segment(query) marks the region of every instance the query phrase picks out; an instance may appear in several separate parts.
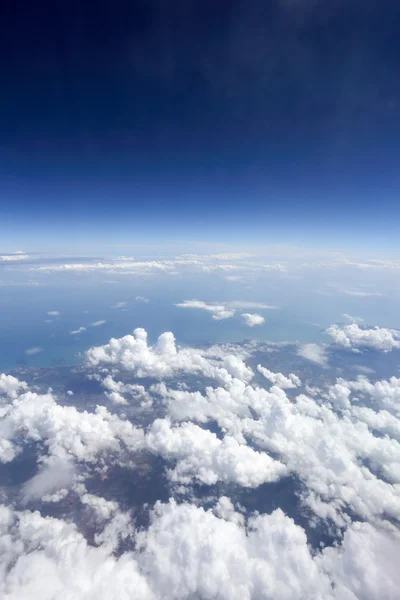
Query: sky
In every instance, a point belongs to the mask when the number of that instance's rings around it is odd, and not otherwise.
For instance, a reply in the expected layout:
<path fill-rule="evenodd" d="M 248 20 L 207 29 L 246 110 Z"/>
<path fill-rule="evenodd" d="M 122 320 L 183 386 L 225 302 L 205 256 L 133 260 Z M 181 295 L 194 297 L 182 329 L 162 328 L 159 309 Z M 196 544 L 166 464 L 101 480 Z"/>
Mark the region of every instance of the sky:
<path fill-rule="evenodd" d="M 0 597 L 5 600 L 71 598 L 78 600 L 173 600 L 217 598 L 221 600 L 398 600 L 400 585 L 400 310 L 399 188 L 400 3 L 389 0 L 151 0 L 4 2 L 0 14 Z"/>
<path fill-rule="evenodd" d="M 400 10 L 399 2 L 292 0 L 253 1 L 235 0 L 205 1 L 161 0 L 100 2 L 74 1 L 66 3 L 21 3 L 18 12 L 10 1 L 4 4 L 0 26 L 1 53 L 0 150 L 1 251 L 84 250 L 101 246 L 168 243 L 295 243 L 323 247 L 372 248 L 392 252 L 398 250 L 398 192 L 400 181 L 398 166 L 400 123 L 398 119 L 400 43 L 398 33 Z"/>

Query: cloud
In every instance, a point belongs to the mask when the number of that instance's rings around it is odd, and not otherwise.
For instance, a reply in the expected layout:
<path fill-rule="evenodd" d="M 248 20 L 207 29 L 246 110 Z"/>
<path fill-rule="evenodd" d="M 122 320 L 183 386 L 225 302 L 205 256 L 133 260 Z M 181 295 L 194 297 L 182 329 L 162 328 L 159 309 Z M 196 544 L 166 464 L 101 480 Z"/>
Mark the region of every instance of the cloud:
<path fill-rule="evenodd" d="M 121 308 L 125 308 L 128 304 L 128 302 L 124 301 L 120 301 L 111 306 L 111 308 L 116 309 Z"/>
<path fill-rule="evenodd" d="M 287 377 L 281 373 L 274 373 L 270 371 L 266 368 L 259 364 L 257 367 L 257 370 L 274 385 L 283 389 L 292 389 L 301 386 L 301 381 L 299 377 L 292 373 L 290 373 Z"/>
<path fill-rule="evenodd" d="M 367 297 L 380 296 L 384 296 L 385 294 L 377 292 L 370 292 L 359 290 L 341 290 L 343 294 L 359 297 Z"/>
<path fill-rule="evenodd" d="M 212 318 L 215 320 L 221 320 L 233 317 L 238 309 L 239 310 L 248 308 L 271 309 L 276 309 L 278 307 L 257 302 L 243 301 L 230 301 L 222 303 L 208 303 L 198 300 L 186 300 L 183 302 L 174 305 L 180 308 L 188 308 L 205 310 L 212 313 Z M 260 325 L 265 321 L 260 315 L 247 315 L 242 315 L 249 326 Z"/>
<path fill-rule="evenodd" d="M 230 482 L 246 487 L 256 487 L 266 482 L 276 481 L 286 474 L 286 467 L 266 454 L 255 451 L 245 444 L 240 444 L 232 437 L 226 434 L 222 441 L 213 433 L 191 423 L 184 423 L 176 427 L 172 427 L 170 421 L 166 419 L 157 419 L 152 425 L 146 437 L 146 443 L 148 448 L 167 459 L 177 461 L 177 465 L 170 473 L 170 478 L 175 482 L 187 484 L 195 480 L 208 485 L 213 485 L 219 481 Z"/>
<path fill-rule="evenodd" d="M 204 310 L 212 313 L 212 318 L 215 320 L 221 320 L 233 317 L 235 313 L 235 310 L 227 310 L 226 306 L 222 304 L 208 304 L 202 301 L 198 300 L 186 300 L 182 303 L 179 303 L 174 305 L 180 308 L 191 308 Z"/>
<path fill-rule="evenodd" d="M 274 310 L 280 308 L 273 305 L 269 305 L 264 303 L 247 301 L 230 301 L 225 304 L 230 308 L 241 310 L 250 309 L 254 308 L 255 309 Z"/>
<path fill-rule="evenodd" d="M 94 263 L 70 263 L 39 266 L 32 267 L 31 271 L 56 272 L 94 272 L 99 271 L 119 273 L 136 274 L 144 273 L 154 271 L 169 271 L 175 268 L 174 264 L 169 261 L 145 261 L 141 262 L 133 261 L 120 257 L 120 259 L 112 262 L 104 263 L 100 262 Z"/>
<path fill-rule="evenodd" d="M 355 323 L 341 327 L 337 325 L 332 325 L 325 331 L 332 339 L 335 344 L 343 348 L 355 350 L 368 348 L 385 352 L 400 349 L 400 332 L 394 329 L 382 328 L 377 327 L 371 328 L 360 328 L 358 324 Z"/>
<path fill-rule="evenodd" d="M 360 324 L 364 322 L 364 319 L 360 317 L 355 317 L 345 313 L 343 313 L 342 317 L 348 321 L 348 322 L 353 323 Z"/>
<path fill-rule="evenodd" d="M 116 416 L 109 413 L 105 407 L 97 407 L 96 412 L 79 411 L 73 406 L 60 406 L 52 394 L 38 394 L 21 386 L 22 393 L 16 396 L 16 383 L 7 381 L 7 395 L 12 394 L 13 402 L 5 404 L 2 410 L 2 421 L 0 431 L 0 436 L 8 443 L 3 447 L 4 453 L 0 455 L 0 461 L 9 462 L 18 454 L 26 441 L 42 441 L 48 449 L 48 457 L 66 462 L 73 458 L 79 460 L 91 462 L 95 460 L 98 454 L 105 451 L 117 451 L 122 443 L 133 449 L 143 446 L 144 439 L 143 432 L 135 428 L 127 421 L 121 420 Z"/>
<path fill-rule="evenodd" d="M 318 388 L 300 390 L 301 380 L 295 373 L 276 373 L 259 364 L 256 370 L 273 384 L 259 387 L 251 367 L 263 346 L 220 345 L 204 349 L 177 346 L 172 332 L 163 333 L 154 344 L 149 346 L 145 330 L 136 328 L 135 333 L 88 350 L 89 374 L 102 384 L 110 400 L 119 395 L 129 405 L 116 413 L 101 405 L 90 411 L 58 403 L 55 393 L 41 393 L 10 375 L 0 375 L 0 461 L 11 462 L 31 441 L 39 447 L 39 471 L 23 486 L 22 497 L 56 503 L 66 500 L 81 517 L 82 533 L 73 523 L 15 509 L 16 494 L 12 506 L 0 506 L 0 597 L 49 600 L 61 595 L 79 600 L 129 598 L 133 595 L 148 600 L 170 598 L 215 598 L 234 600 L 268 597 L 280 600 L 319 598 L 335 600 L 362 598 L 396 598 L 400 584 L 397 563 L 400 538 L 394 527 L 400 518 L 400 377 L 372 381 L 365 377 L 318 380 Z M 180 503 L 172 499 L 148 508 L 149 525 L 135 530 L 135 520 L 129 512 L 122 512 L 123 498 L 111 496 L 115 486 L 106 484 L 107 498 L 95 495 L 83 485 L 84 474 L 107 476 L 107 466 L 124 465 L 127 478 L 148 453 L 157 457 L 165 469 L 169 494 L 186 500 Z M 252 488 L 277 480 L 297 482 L 300 522 L 307 523 L 311 531 L 329 531 L 336 542 L 329 547 L 311 547 L 305 530 L 278 508 L 267 515 L 245 511 L 235 498 L 242 488 Z M 298 348 L 310 360 L 326 360 L 324 346 Z M 155 410 L 138 419 L 142 402 L 154 401 Z M 206 496 L 193 499 L 198 486 L 209 486 Z M 89 544 L 84 535 L 87 523 L 94 533 Z M 141 469 L 131 474 L 140 486 Z M 66 502 L 57 507 L 58 514 L 65 510 Z M 271 487 L 261 492 L 268 496 Z"/>
<path fill-rule="evenodd" d="M 33 347 L 25 350 L 25 354 L 31 356 L 35 355 L 43 351 L 43 349 L 39 347 Z"/>
<path fill-rule="evenodd" d="M 46 313 L 50 316 L 60 316 L 61 313 L 58 311 L 49 311 Z"/>
<path fill-rule="evenodd" d="M 83 505 L 93 510 L 106 523 L 102 533 L 97 535 L 98 545 L 90 545 L 75 525 L 59 519 L 42 517 L 38 512 L 18 511 L 4 506 L 0 507 L 0 531 L 2 542 L 2 577 L 0 581 L 0 593 L 4 598 L 32 600 L 39 597 L 48 600 L 61 595 L 79 600 L 113 600 L 135 596 L 141 600 L 161 600 L 168 589 L 168 597 L 174 600 L 192 597 L 231 600 L 256 599 L 266 597 L 278 600 L 300 600 L 304 598 L 323 598 L 327 600 L 340 600 L 344 598 L 395 598 L 400 584 L 397 563 L 398 534 L 364 523 L 355 523 L 348 528 L 341 544 L 311 553 L 304 530 L 279 509 L 267 515 L 251 515 L 246 524 L 227 497 L 221 497 L 213 509 L 208 510 L 186 503 L 157 503 L 152 513 L 149 529 L 132 533 L 137 547 L 133 552 L 123 552 L 117 557 L 113 552 L 126 527 L 130 536 L 128 517 L 112 502 L 87 494 L 82 496 Z"/>
<path fill-rule="evenodd" d="M 0 261 L 3 262 L 9 262 L 25 260 L 29 258 L 30 257 L 26 254 L 18 251 L 18 252 L 12 254 L 0 255 Z"/>
<path fill-rule="evenodd" d="M 71 335 L 76 335 L 84 332 L 85 330 L 86 332 L 86 327 L 81 326 L 76 330 L 69 331 Z"/>
<path fill-rule="evenodd" d="M 326 347 L 320 344 L 312 343 L 308 343 L 306 344 L 302 344 L 298 349 L 297 354 L 302 357 L 315 363 L 321 366 L 326 367 L 328 363 L 328 358 L 326 352 Z"/>
<path fill-rule="evenodd" d="M 136 296 L 135 299 L 136 302 L 147 303 L 149 303 L 149 299 L 145 297 L 141 296 Z"/>
<path fill-rule="evenodd" d="M 89 326 L 93 327 L 97 327 L 105 324 L 106 322 L 106 320 L 99 320 L 94 322 Z"/>
<path fill-rule="evenodd" d="M 251 327 L 252 327 L 265 324 L 265 318 L 260 315 L 255 313 L 253 314 L 248 313 L 244 313 L 241 315 L 247 325 Z"/>
<path fill-rule="evenodd" d="M 74 476 L 74 472 L 72 464 L 69 462 L 55 460 L 45 466 L 31 479 L 23 486 L 23 496 L 25 501 L 36 499 L 40 499 L 46 495 L 50 495 L 62 488 L 67 488 L 72 484 Z"/>
<path fill-rule="evenodd" d="M 160 335 L 157 341 L 152 347 L 147 344 L 147 333 L 144 329 L 138 328 L 131 334 L 118 339 L 112 338 L 108 344 L 89 349 L 86 354 L 89 365 L 94 367 L 99 366 L 103 367 L 112 366 L 129 372 L 136 377 L 151 377 L 158 378 L 171 377 L 180 373 L 197 373 L 224 381 L 231 381 L 233 377 L 237 377 L 239 373 L 248 380 L 252 377 L 253 373 L 239 357 L 227 355 L 223 361 L 215 360 L 213 356 L 208 357 L 206 352 L 192 348 L 180 348 L 176 346 L 174 335 L 170 332 L 166 332 Z"/>

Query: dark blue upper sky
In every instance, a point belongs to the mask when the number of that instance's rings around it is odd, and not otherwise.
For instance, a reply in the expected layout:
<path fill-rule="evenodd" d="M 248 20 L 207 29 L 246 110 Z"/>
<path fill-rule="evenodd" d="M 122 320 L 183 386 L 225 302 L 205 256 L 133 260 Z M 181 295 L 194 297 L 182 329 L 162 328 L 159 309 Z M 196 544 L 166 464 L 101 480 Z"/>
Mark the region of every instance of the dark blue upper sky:
<path fill-rule="evenodd" d="M 329 231 L 356 237 L 358 233 L 397 234 L 400 138 L 400 3 L 390 0 L 251 0 L 147 0 L 20 2 L 4 1 L 0 18 L 1 71 L 0 118 L 0 190 L 3 212 L 1 236 L 11 240 L 10 226 L 17 221 L 21 231 L 68 231 L 83 235 L 90 223 L 114 236 L 127 234 L 140 224 L 140 234 L 168 226 L 168 237 L 185 238 L 189 231 L 205 239 L 223 237 L 224 224 L 231 231 L 247 227 L 247 236 L 296 231 L 298 240 Z"/>

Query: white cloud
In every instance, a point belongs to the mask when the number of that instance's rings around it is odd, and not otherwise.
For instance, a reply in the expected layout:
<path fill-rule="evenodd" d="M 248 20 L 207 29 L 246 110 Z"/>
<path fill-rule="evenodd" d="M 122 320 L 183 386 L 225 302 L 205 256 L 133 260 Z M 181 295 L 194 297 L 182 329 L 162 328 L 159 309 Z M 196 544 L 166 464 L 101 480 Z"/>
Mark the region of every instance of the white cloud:
<path fill-rule="evenodd" d="M 73 457 L 78 460 L 91 462 L 95 460 L 98 454 L 105 451 L 119 451 L 121 441 L 128 447 L 134 449 L 139 448 L 143 445 L 144 439 L 142 431 L 133 427 L 129 421 L 123 420 L 109 413 L 105 407 L 97 407 L 95 412 L 79 411 L 73 406 L 61 406 L 57 404 L 55 397 L 50 393 L 44 394 L 38 394 L 21 387 L 22 393 L 17 395 L 15 383 L 6 381 L 6 394 L 13 399 L 12 403 L 6 403 L 2 408 L 2 420 L 0 424 L 0 437 L 7 442 L 3 448 L 4 454 L 0 454 L 0 461 L 9 462 L 20 451 L 22 443 L 27 440 L 44 442 L 50 458 L 67 462 Z"/>
<path fill-rule="evenodd" d="M 358 324 L 354 323 L 353 324 L 340 327 L 337 325 L 331 325 L 326 331 L 336 345 L 340 346 L 347 349 L 371 348 L 376 350 L 380 350 L 385 352 L 400 349 L 400 331 L 392 329 L 375 327 L 370 329 L 366 328 L 360 328 Z"/>
<path fill-rule="evenodd" d="M 49 311 L 46 313 L 50 316 L 60 316 L 61 313 L 58 311 Z"/>
<path fill-rule="evenodd" d="M 170 474 L 172 481 L 185 484 L 190 483 L 195 479 L 208 485 L 213 485 L 218 481 L 231 482 L 246 487 L 257 487 L 263 483 L 277 480 L 286 474 L 286 467 L 281 463 L 271 458 L 266 454 L 255 451 L 246 445 L 239 444 L 234 438 L 227 435 L 221 440 L 213 433 L 191 423 L 184 423 L 176 427 L 172 427 L 170 421 L 163 419 L 157 419 L 152 425 L 146 437 L 147 448 L 170 460 L 176 460 L 177 464 Z"/>
<path fill-rule="evenodd" d="M 276 373 L 272 372 L 266 368 L 259 364 L 256 369 L 267 379 L 274 385 L 283 389 L 292 389 L 301 386 L 301 381 L 298 376 L 292 373 L 286 376 L 281 373 Z"/>
<path fill-rule="evenodd" d="M 378 292 L 370 292 L 362 290 L 351 290 L 343 289 L 345 290 L 341 290 L 344 294 L 352 296 L 361 297 L 379 296 L 383 296 L 386 295 Z"/>
<path fill-rule="evenodd" d="M 355 317 L 345 313 L 342 314 L 344 315 L 342 315 L 345 320 L 351 323 L 353 323 L 360 324 L 364 322 L 364 319 L 360 317 Z"/>
<path fill-rule="evenodd" d="M 67 488 L 72 484 L 74 477 L 74 472 L 72 464 L 68 461 L 61 461 L 55 460 L 46 465 L 31 479 L 23 486 L 23 496 L 26 501 L 34 499 L 41 499 L 43 496 L 52 494 L 63 488 Z"/>
<path fill-rule="evenodd" d="M 225 381 L 229 381 L 238 375 L 240 364 L 243 377 L 251 378 L 252 370 L 246 367 L 241 359 L 236 357 L 230 359 L 228 355 L 223 362 L 207 357 L 207 352 L 191 348 L 177 348 L 172 332 L 166 332 L 160 335 L 155 345 L 149 346 L 147 342 L 147 332 L 143 329 L 139 328 L 134 330 L 133 334 L 117 339 L 111 339 L 109 343 L 103 346 L 91 348 L 86 354 L 90 366 L 113 366 L 130 372 L 137 377 L 152 377 L 159 378 L 170 377 L 182 372 L 203 374 L 205 376 Z"/>
<path fill-rule="evenodd" d="M 35 355 L 43 351 L 43 349 L 39 347 L 31 347 L 33 348 L 26 349 L 25 352 L 26 355 Z"/>
<path fill-rule="evenodd" d="M 205 310 L 212 313 L 212 318 L 215 320 L 221 320 L 233 317 L 237 310 L 250 309 L 250 308 L 267 309 L 276 309 L 278 307 L 257 302 L 245 301 L 229 301 L 221 303 L 207 303 L 203 301 L 192 299 L 194 300 L 186 300 L 183 302 L 174 305 L 180 308 L 188 308 Z M 246 314 L 241 316 L 244 317 L 247 324 L 251 326 L 263 324 L 264 320 L 260 315 L 250 315 Z"/>
<path fill-rule="evenodd" d="M 338 600 L 361 598 L 367 600 L 381 598 L 395 600 L 400 583 L 397 563 L 399 538 L 397 534 L 377 528 L 367 523 L 355 523 L 348 528 L 341 544 L 314 553 L 310 551 L 304 530 L 278 509 L 268 515 L 251 515 L 246 527 L 228 498 L 221 498 L 212 512 L 187 503 L 179 504 L 173 501 L 156 504 L 148 530 L 134 533 L 137 549 L 132 552 L 123 552 L 118 558 L 112 553 L 119 539 L 124 536 L 124 527 L 129 530 L 128 517 L 106 501 L 88 494 L 83 501 L 108 523 L 102 533 L 97 536 L 98 546 L 89 545 L 76 526 L 50 517 L 44 518 L 37 512 L 18 512 L 4 506 L 0 507 L 0 530 L 1 564 L 0 595 L 10 600 L 52 599 L 60 596 L 82 600 L 127 600 L 133 596 L 141 600 L 160 600 L 165 598 L 165 589 L 172 600 L 188 598 L 219 598 L 223 600 L 270 598 L 277 600 L 294 600 L 311 599 Z"/>
<path fill-rule="evenodd" d="M 94 272 L 98 271 L 133 274 L 147 273 L 153 271 L 169 271 L 174 269 L 175 265 L 169 261 L 160 262 L 154 261 L 141 262 L 133 261 L 121 257 L 115 261 L 106 263 L 99 262 L 97 263 L 73 263 L 57 264 L 42 266 L 32 267 L 31 271 L 56 272 Z"/>
<path fill-rule="evenodd" d="M 0 257 L 0 261 L 5 262 L 9 262 L 25 260 L 29 258 L 29 256 L 28 255 L 21 252 L 17 252 L 12 254 L 2 255 Z"/>
<path fill-rule="evenodd" d="M 328 358 L 326 352 L 326 348 L 324 345 L 313 343 L 307 343 L 299 346 L 297 353 L 301 357 L 311 361 L 321 366 L 326 367 L 328 363 Z"/>
<path fill-rule="evenodd" d="M 273 305 L 269 305 L 264 303 L 247 301 L 230 301 L 225 304 L 230 308 L 241 310 L 250 309 L 254 308 L 255 309 L 274 310 L 280 308 Z"/>
<path fill-rule="evenodd" d="M 248 313 L 244 313 L 241 315 L 247 325 L 251 327 L 252 327 L 265 324 L 265 318 L 260 315 L 255 313 L 253 314 Z"/>
<path fill-rule="evenodd" d="M 10 398 L 17 398 L 20 392 L 27 389 L 27 384 L 18 380 L 18 379 L 13 376 L 4 374 L 0 374 L 0 396 L 4 395 Z"/>
<path fill-rule="evenodd" d="M 198 300 L 186 300 L 182 303 L 174 305 L 180 308 L 188 308 L 201 309 L 212 313 L 212 318 L 215 320 L 221 320 L 233 317 L 235 313 L 235 310 L 227 310 L 226 306 L 222 304 L 208 304 L 202 301 Z"/>
<path fill-rule="evenodd" d="M 105 324 L 106 322 L 106 320 L 99 320 L 94 322 L 89 326 L 93 327 L 97 327 Z"/>
<path fill-rule="evenodd" d="M 128 304 L 128 302 L 124 301 L 120 301 L 111 306 L 111 308 L 116 309 L 121 308 L 125 308 Z"/>
<path fill-rule="evenodd" d="M 149 299 L 145 297 L 141 296 L 136 296 L 135 299 L 136 302 L 147 303 L 149 303 Z"/>
<path fill-rule="evenodd" d="M 80 327 L 76 330 L 74 330 L 70 331 L 71 336 L 72 335 L 76 335 L 81 333 L 85 331 L 86 331 L 86 327 L 80 326 L 82 327 Z"/>

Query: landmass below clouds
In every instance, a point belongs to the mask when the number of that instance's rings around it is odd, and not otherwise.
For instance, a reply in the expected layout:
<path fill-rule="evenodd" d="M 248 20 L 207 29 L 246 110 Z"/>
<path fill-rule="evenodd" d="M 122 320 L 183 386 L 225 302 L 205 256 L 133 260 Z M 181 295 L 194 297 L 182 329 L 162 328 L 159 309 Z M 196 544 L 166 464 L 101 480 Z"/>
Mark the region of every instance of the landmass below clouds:
<path fill-rule="evenodd" d="M 0 507 L 1 554 L 0 596 L 10 599 L 67 596 L 79 599 L 164 598 L 166 589 L 170 598 L 207 597 L 287 600 L 307 598 L 323 600 L 396 599 L 400 582 L 396 561 L 400 540 L 394 524 L 400 519 L 400 379 L 396 377 L 377 381 L 362 377 L 329 381 L 308 393 L 300 377 L 291 371 L 275 372 L 268 363 L 268 352 L 254 370 L 249 362 L 258 345 L 236 352 L 233 345 L 205 348 L 179 347 L 170 331 L 163 334 L 150 346 L 144 329 L 136 329 L 134 333 L 87 350 L 88 375 L 102 383 L 106 397 L 120 407 L 113 394 L 124 400 L 123 412 L 99 405 L 92 412 L 61 403 L 53 391 L 42 392 L 9 375 L 0 375 L 0 456 L 3 463 L 12 463 L 28 443 L 38 443 L 41 453 L 38 472 L 24 485 L 23 496 L 28 503 L 43 494 L 42 502 L 56 504 L 70 497 L 96 522 L 94 539 L 90 544 L 74 524 L 10 505 Z M 85 471 L 102 476 L 108 463 L 129 469 L 144 452 L 162 459 L 171 498 L 149 508 L 149 527 L 135 529 L 134 516 L 120 507 L 117 498 L 97 496 L 85 488 Z M 217 483 L 248 489 L 293 477 L 298 479 L 303 522 L 308 519 L 312 529 L 323 524 L 335 534 L 336 544 L 311 550 L 305 529 L 279 509 L 263 514 L 246 511 L 224 495 L 215 498 L 207 509 L 190 500 L 195 485 L 207 486 L 212 497 Z M 147 423 L 135 426 L 125 414 L 125 409 L 146 410 Z M 300 349 L 307 359 L 325 363 L 325 347 Z M 191 387 L 183 381 L 191 375 Z M 122 550 L 129 542 L 132 550 Z"/>

